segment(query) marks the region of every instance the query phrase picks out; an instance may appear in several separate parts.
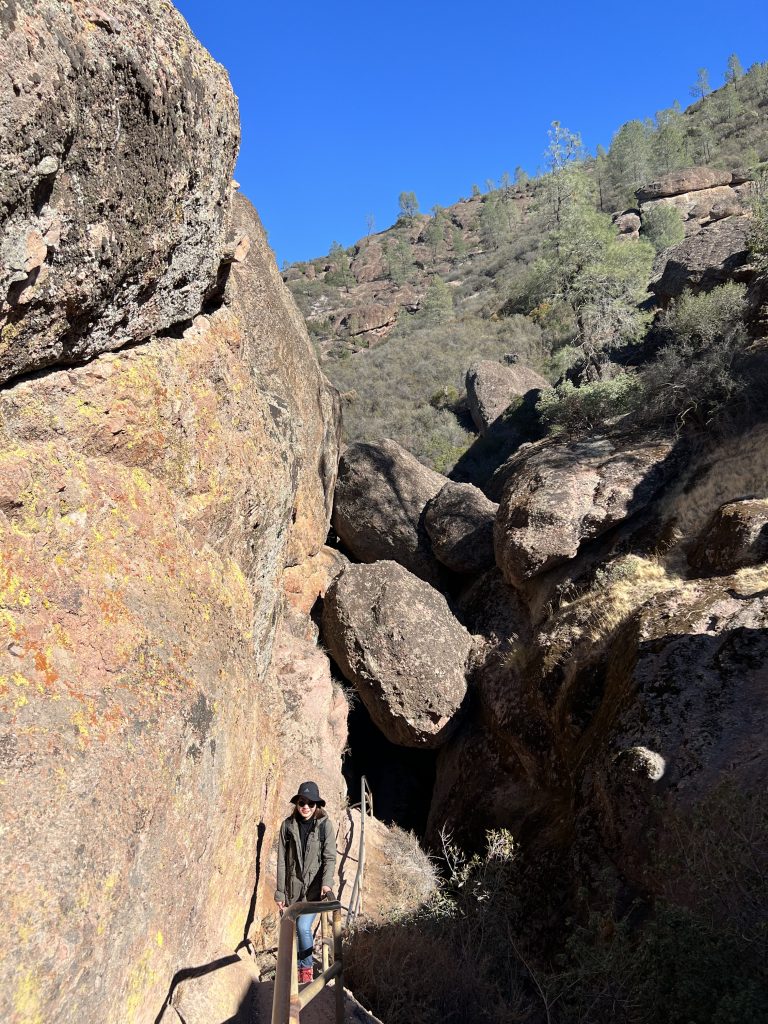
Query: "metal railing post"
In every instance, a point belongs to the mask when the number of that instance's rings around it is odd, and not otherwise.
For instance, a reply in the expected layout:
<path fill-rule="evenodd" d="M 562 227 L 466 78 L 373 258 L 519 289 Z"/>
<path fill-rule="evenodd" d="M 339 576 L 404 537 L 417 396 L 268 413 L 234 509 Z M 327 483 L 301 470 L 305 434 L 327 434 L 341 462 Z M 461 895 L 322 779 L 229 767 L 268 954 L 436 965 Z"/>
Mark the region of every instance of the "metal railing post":
<path fill-rule="evenodd" d="M 289 1019 L 292 1024 L 299 1024 L 300 1020 L 300 1013 L 297 958 L 298 958 L 298 944 L 297 931 L 294 920 L 293 923 L 290 962 L 291 962 L 290 985 L 289 1012 Z"/>
<path fill-rule="evenodd" d="M 327 920 L 327 914 L 321 914 L 321 935 L 322 957 L 322 966 L 323 972 L 327 971 L 329 967 L 329 949 L 330 939 L 328 935 Z"/>
<path fill-rule="evenodd" d="M 373 814 L 373 803 L 372 794 L 366 778 L 361 776 L 361 797 L 360 806 L 361 816 L 360 837 L 358 857 L 358 866 L 351 893 L 347 915 L 347 922 L 349 925 L 362 910 L 365 857 L 366 850 L 365 845 L 365 823 L 369 812 Z"/>
<path fill-rule="evenodd" d="M 340 968 L 334 982 L 335 994 L 336 1024 L 344 1024 L 344 995 L 343 972 L 342 934 L 341 909 L 333 911 L 333 927 L 334 961 Z"/>

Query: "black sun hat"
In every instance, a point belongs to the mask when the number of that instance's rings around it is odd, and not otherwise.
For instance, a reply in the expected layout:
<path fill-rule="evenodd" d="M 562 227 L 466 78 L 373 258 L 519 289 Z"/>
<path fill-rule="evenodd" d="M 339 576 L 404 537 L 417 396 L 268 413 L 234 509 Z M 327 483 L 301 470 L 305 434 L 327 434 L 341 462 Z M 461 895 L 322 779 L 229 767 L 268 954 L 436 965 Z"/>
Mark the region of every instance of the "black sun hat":
<path fill-rule="evenodd" d="M 320 796 L 317 784 L 313 781 L 308 781 L 300 784 L 297 794 L 291 798 L 291 802 L 295 804 L 300 798 L 302 798 L 321 807 L 325 807 L 325 801 Z"/>

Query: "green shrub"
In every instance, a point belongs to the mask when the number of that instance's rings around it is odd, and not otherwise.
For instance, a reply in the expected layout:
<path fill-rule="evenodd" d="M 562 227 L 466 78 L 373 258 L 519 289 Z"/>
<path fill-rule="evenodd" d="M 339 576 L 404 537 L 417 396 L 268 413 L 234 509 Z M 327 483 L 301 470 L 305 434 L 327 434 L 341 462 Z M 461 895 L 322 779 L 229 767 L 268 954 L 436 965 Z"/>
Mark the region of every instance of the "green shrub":
<path fill-rule="evenodd" d="M 457 407 L 462 398 L 459 391 L 453 384 L 446 385 L 433 393 L 429 400 L 429 405 L 438 410 L 446 409 L 453 412 Z"/>
<path fill-rule="evenodd" d="M 682 423 L 691 415 L 703 422 L 710 421 L 745 384 L 734 367 L 735 356 L 745 345 L 747 338 L 744 320 L 745 288 L 742 284 L 728 283 L 705 294 L 685 293 L 663 316 L 661 323 L 667 342 L 655 359 L 642 372 L 643 401 L 637 412 L 646 420 L 675 418 Z"/>
<path fill-rule="evenodd" d="M 568 431 L 592 430 L 599 427 L 612 418 L 630 412 L 635 406 L 640 383 L 636 375 L 622 372 L 612 379 L 586 384 L 579 387 L 567 380 L 542 391 L 537 404 L 537 410 L 542 421 L 552 426 Z"/>
<path fill-rule="evenodd" d="M 661 327 L 678 342 L 700 346 L 707 346 L 743 333 L 743 326 L 746 288 L 743 284 L 729 282 L 704 293 L 685 292 L 662 317 Z"/>
<path fill-rule="evenodd" d="M 649 207 L 642 215 L 642 235 L 650 241 L 657 252 L 680 243 L 685 237 L 685 230 L 683 220 L 679 210 L 673 206 L 658 203 Z"/>

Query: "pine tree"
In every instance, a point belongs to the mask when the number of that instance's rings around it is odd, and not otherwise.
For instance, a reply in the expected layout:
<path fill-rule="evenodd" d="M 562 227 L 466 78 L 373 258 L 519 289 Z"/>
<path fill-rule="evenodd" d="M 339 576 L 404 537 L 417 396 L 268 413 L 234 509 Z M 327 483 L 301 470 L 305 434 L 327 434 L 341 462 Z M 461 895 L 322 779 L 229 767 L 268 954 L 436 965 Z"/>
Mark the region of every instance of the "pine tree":
<path fill-rule="evenodd" d="M 457 261 L 462 259 L 466 256 L 467 250 L 466 245 L 462 231 L 457 227 L 452 228 L 452 247 L 454 259 Z"/>
<path fill-rule="evenodd" d="M 425 240 L 432 250 L 433 259 L 437 260 L 441 248 L 445 240 L 445 235 L 448 222 L 447 216 L 444 209 L 438 205 L 435 205 L 432 211 L 433 215 L 425 231 Z"/>
<path fill-rule="evenodd" d="M 698 69 L 696 82 L 690 88 L 690 93 L 694 98 L 703 99 L 712 92 L 709 82 L 709 75 L 707 67 Z"/>
<path fill-rule="evenodd" d="M 543 176 L 540 197 L 541 208 L 550 223 L 558 224 L 567 208 L 575 201 L 580 198 L 589 186 L 582 167 L 584 155 L 584 150 L 580 135 L 565 128 L 558 121 L 554 121 L 548 133 L 549 142 L 545 154 L 548 169 L 548 173 Z"/>
<path fill-rule="evenodd" d="M 484 244 L 489 249 L 496 249 L 504 239 L 506 232 L 506 219 L 503 201 L 498 193 L 494 192 L 486 196 L 481 209 L 479 219 L 479 231 Z"/>
<path fill-rule="evenodd" d="M 438 325 L 450 319 L 453 311 L 453 297 L 451 287 L 441 278 L 435 275 L 431 280 L 421 305 L 421 312 L 426 323 L 432 325 Z"/>
<path fill-rule="evenodd" d="M 675 102 L 671 108 L 657 112 L 655 120 L 655 130 L 652 140 L 653 163 L 658 172 L 665 173 L 686 165 L 689 161 L 686 138 L 682 113 L 679 103 Z"/>
<path fill-rule="evenodd" d="M 618 196 L 623 204 L 630 205 L 634 202 L 634 194 L 637 189 L 648 181 L 651 176 L 651 149 L 652 127 L 649 121 L 632 120 L 621 126 L 612 141 L 608 156 L 610 174 Z"/>
<path fill-rule="evenodd" d="M 595 165 L 595 181 L 597 186 L 598 198 L 598 204 L 601 211 L 606 212 L 608 208 L 609 181 L 610 181 L 608 165 L 607 153 L 604 147 L 598 144 L 596 150 Z"/>
<path fill-rule="evenodd" d="M 401 238 L 394 242 L 388 241 L 384 246 L 384 256 L 389 276 L 393 283 L 399 286 L 407 282 L 410 278 L 413 268 L 413 263 L 410 246 L 405 239 Z"/>
<path fill-rule="evenodd" d="M 349 264 L 349 258 L 347 252 L 338 241 L 334 241 L 329 251 L 329 261 L 333 264 L 335 269 L 330 276 L 326 274 L 326 281 L 344 288 L 349 291 L 353 278 Z"/>
<path fill-rule="evenodd" d="M 724 78 L 726 83 L 734 84 L 744 77 L 744 70 L 738 57 L 735 53 L 731 53 L 728 58 L 726 70 Z"/>
<path fill-rule="evenodd" d="M 636 339 L 642 332 L 648 315 L 638 308 L 645 295 L 654 253 L 653 247 L 646 241 L 622 241 L 618 237 L 609 215 L 598 212 L 587 201 L 575 201 L 563 213 L 560 224 L 545 237 L 540 257 L 535 266 L 535 274 L 546 297 L 562 302 L 571 311 L 580 343 L 587 358 L 599 370 L 603 350 L 611 344 Z"/>

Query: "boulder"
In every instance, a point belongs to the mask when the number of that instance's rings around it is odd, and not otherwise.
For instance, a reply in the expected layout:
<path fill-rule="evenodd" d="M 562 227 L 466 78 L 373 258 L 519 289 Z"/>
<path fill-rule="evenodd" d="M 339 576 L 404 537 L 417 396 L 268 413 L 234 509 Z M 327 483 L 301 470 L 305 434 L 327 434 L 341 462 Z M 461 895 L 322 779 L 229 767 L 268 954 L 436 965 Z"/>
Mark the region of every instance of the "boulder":
<path fill-rule="evenodd" d="M 648 184 L 637 190 L 636 195 L 639 203 L 643 203 L 661 198 L 679 195 L 731 184 L 733 177 L 733 172 L 710 167 L 693 167 L 685 169 L 672 171 L 653 182 Z"/>
<path fill-rule="evenodd" d="M 618 232 L 622 235 L 629 235 L 633 237 L 638 237 L 641 224 L 641 219 L 638 211 L 634 210 L 629 210 L 615 217 L 614 223 Z"/>
<path fill-rule="evenodd" d="M 424 524 L 432 544 L 432 549 L 437 558 L 450 569 L 459 573 L 477 573 L 494 566 L 493 526 L 498 506 L 486 498 L 482 491 L 470 484 L 448 482 L 425 507 Z"/>
<path fill-rule="evenodd" d="M 678 245 L 663 251 L 655 267 L 655 276 L 649 288 L 663 304 L 678 296 L 687 289 L 710 291 L 714 287 L 732 279 L 737 272 L 748 263 L 748 240 L 750 218 L 746 216 L 732 216 L 722 220 L 717 220 L 687 238 Z"/>
<path fill-rule="evenodd" d="M 582 441 L 552 441 L 528 446 L 505 464 L 506 483 L 495 524 L 495 547 L 497 563 L 509 584 L 517 585 L 575 556 L 582 543 L 598 536 L 647 505 L 669 475 L 672 444 L 668 440 L 614 439 L 604 436 Z"/>
<path fill-rule="evenodd" d="M 286 710 L 280 684 L 269 668 L 283 600 L 282 570 L 319 551 L 326 535 L 338 452 L 336 400 L 319 371 L 306 330 L 281 280 L 255 213 L 238 200 L 251 245 L 231 264 L 224 305 L 197 316 L 181 336 L 165 334 L 77 366 L 30 376 L 0 392 L 0 545 L 2 613 L 7 640 L 0 649 L 0 746 L 5 784 L 0 789 L 3 841 L 0 886 L 14 897 L 6 909 L 0 947 L 0 1019 L 19 1020 L 15 1007 L 32 1007 L 38 1019 L 152 1024 L 177 970 L 209 963 L 217 949 L 233 949 L 243 938 L 254 888 L 254 865 L 263 863 L 285 805 L 295 751 L 280 737 Z M 179 51 L 196 46 L 173 14 Z M 151 33 L 132 6 L 130 33 Z M 158 4 L 158 34 L 168 16 Z"/>
<path fill-rule="evenodd" d="M 768 561 L 768 499 L 745 499 L 722 505 L 714 514 L 688 555 L 689 564 L 698 572 L 725 575 L 743 567 Z"/>
<path fill-rule="evenodd" d="M 347 802 L 347 790 L 341 771 L 341 763 L 347 740 L 347 699 L 340 683 L 333 679 L 328 656 L 314 643 L 291 635 L 285 628 L 279 627 L 276 634 L 270 671 L 283 704 L 278 731 L 274 737 L 278 750 L 291 752 L 290 772 L 281 779 L 278 789 L 278 800 L 281 807 L 280 821 L 291 812 L 290 799 L 302 779 L 312 779 L 317 782 L 334 826 L 338 828 L 344 815 Z M 265 886 L 268 897 L 273 893 L 276 868 L 275 851 L 271 850 L 267 866 L 268 881 Z"/>
<path fill-rule="evenodd" d="M 239 142 L 238 109 L 225 72 L 194 39 L 179 12 L 161 0 L 138 5 L 130 0 L 112 0 L 108 15 L 93 7 L 50 0 L 13 0 L 2 13 L 0 108 L 0 224 L 0 382 L 51 364 L 73 363 L 143 340 L 162 330 L 179 330 L 199 313 L 227 254 L 225 228 L 231 193 L 231 175 Z"/>
<path fill-rule="evenodd" d="M 342 673 L 355 687 L 375 724 L 390 742 L 413 747 L 436 747 L 445 741 L 456 726 L 467 691 L 465 669 L 473 638 L 452 614 L 443 596 L 395 562 L 383 561 L 368 565 L 350 565 L 334 582 L 325 596 L 322 620 L 322 639 Z"/>
<path fill-rule="evenodd" d="M 499 569 L 494 567 L 481 575 L 457 597 L 457 610 L 464 624 L 472 635 L 482 637 L 488 647 L 506 649 L 518 642 L 528 643 L 531 629 L 530 617 L 524 597 L 505 581 Z"/>
<path fill-rule="evenodd" d="M 340 460 L 333 512 L 333 526 L 342 542 L 355 558 L 365 562 L 387 559 L 395 561 L 428 582 L 438 582 L 441 572 L 439 564 L 435 558 L 424 525 L 424 511 L 427 504 L 445 486 L 446 478 L 422 465 L 419 461 L 394 441 L 386 439 L 376 443 L 356 442 L 346 448 Z"/>
<path fill-rule="evenodd" d="M 283 575 L 283 585 L 287 605 L 298 614 L 299 620 L 306 620 L 318 599 L 324 596 L 333 579 L 342 571 L 349 561 L 338 549 L 324 546 L 319 552 L 297 565 L 287 567 Z"/>
<path fill-rule="evenodd" d="M 531 391 L 548 387 L 546 379 L 525 365 L 517 363 L 511 365 L 498 363 L 491 360 L 481 360 L 472 364 L 467 372 L 466 379 L 467 398 L 471 415 L 479 433 L 484 434 L 490 426 L 505 410 L 515 398 L 521 398 Z"/>

